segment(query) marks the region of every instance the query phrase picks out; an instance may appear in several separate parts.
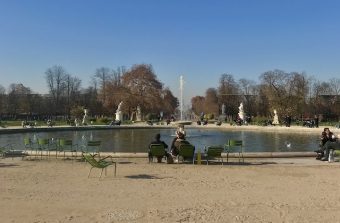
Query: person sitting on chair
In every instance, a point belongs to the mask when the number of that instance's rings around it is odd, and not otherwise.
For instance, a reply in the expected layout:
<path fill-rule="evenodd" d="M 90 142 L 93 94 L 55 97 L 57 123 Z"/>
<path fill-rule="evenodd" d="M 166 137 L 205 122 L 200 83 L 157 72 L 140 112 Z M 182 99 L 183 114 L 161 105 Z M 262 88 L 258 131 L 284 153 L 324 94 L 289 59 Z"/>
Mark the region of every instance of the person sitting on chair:
<path fill-rule="evenodd" d="M 329 156 L 330 150 L 339 149 L 340 149 L 340 144 L 337 140 L 338 138 L 328 129 L 330 128 L 325 128 L 326 136 L 325 142 L 322 148 L 324 152 L 324 154 L 322 158 L 321 157 L 321 161 L 327 161 Z M 322 141 L 324 141 L 323 139 Z"/>
<path fill-rule="evenodd" d="M 168 146 L 164 141 L 160 140 L 161 137 L 159 133 L 155 135 L 155 141 L 151 142 L 149 146 L 149 150 L 148 154 L 149 160 L 153 159 L 150 148 L 151 143 L 152 144 L 160 144 L 164 145 L 165 151 L 164 150 L 164 155 L 167 156 L 167 150 L 165 150 L 169 147 Z M 157 159 L 158 163 L 160 163 L 163 157 L 164 156 L 158 156 Z"/>
<path fill-rule="evenodd" d="M 173 156 L 177 156 L 179 153 L 179 149 L 180 145 L 185 144 L 191 144 L 185 139 L 185 135 L 184 133 L 180 131 L 176 131 L 176 136 L 173 140 L 171 146 L 171 153 Z"/>
<path fill-rule="evenodd" d="M 328 129 L 330 128 L 324 128 L 324 130 L 322 133 L 320 145 L 321 149 L 316 152 L 321 155 L 318 156 L 321 156 L 321 160 L 324 161 L 328 160 L 329 153 L 330 149 L 334 149 L 334 145 L 332 145 L 336 142 L 336 138 L 335 135 Z M 319 157 L 316 158 L 319 159 Z"/>

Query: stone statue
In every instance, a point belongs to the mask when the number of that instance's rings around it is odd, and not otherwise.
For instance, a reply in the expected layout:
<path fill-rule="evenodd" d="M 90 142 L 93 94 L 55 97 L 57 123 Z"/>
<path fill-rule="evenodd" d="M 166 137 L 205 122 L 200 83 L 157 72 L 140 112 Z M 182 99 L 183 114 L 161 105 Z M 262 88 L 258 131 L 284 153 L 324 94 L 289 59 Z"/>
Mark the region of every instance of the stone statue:
<path fill-rule="evenodd" d="M 221 113 L 218 118 L 218 123 L 221 123 L 225 121 L 226 119 L 226 105 L 223 103 L 221 107 Z"/>
<path fill-rule="evenodd" d="M 87 125 L 87 120 L 88 114 L 87 116 L 88 110 L 89 109 L 84 108 L 84 114 L 82 122 L 82 125 Z"/>
<path fill-rule="evenodd" d="M 243 121 L 244 119 L 244 114 L 243 103 L 241 102 L 239 107 L 239 111 L 238 115 L 241 120 Z"/>
<path fill-rule="evenodd" d="M 79 125 L 78 119 L 76 118 L 75 117 L 74 123 L 77 128 Z"/>
<path fill-rule="evenodd" d="M 224 115 L 226 114 L 226 110 L 225 112 L 226 108 L 226 106 L 223 102 L 221 110 L 221 114 Z"/>
<path fill-rule="evenodd" d="M 142 119 L 141 109 L 139 105 L 137 106 L 136 121 L 141 121 Z"/>
<path fill-rule="evenodd" d="M 274 116 L 272 124 L 276 125 L 280 124 L 279 123 L 277 112 L 275 108 L 274 110 Z"/>
<path fill-rule="evenodd" d="M 123 102 L 124 101 L 121 101 L 118 106 L 117 110 L 116 111 L 116 121 L 122 121 L 123 115 L 121 109 Z"/>
<path fill-rule="evenodd" d="M 121 106 L 122 108 L 123 101 L 121 101 L 118 105 L 118 107 L 116 111 L 118 113 L 120 110 L 121 112 Z"/>

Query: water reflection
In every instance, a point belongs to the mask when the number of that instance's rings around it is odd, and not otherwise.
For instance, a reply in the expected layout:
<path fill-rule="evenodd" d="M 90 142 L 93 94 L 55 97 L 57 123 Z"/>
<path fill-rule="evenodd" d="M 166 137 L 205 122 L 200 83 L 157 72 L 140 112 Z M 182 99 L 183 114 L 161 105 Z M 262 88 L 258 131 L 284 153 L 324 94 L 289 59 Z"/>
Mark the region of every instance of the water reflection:
<path fill-rule="evenodd" d="M 79 145 L 85 145 L 88 140 L 98 140 L 102 141 L 102 147 L 103 151 L 118 152 L 146 152 L 149 144 L 154 138 L 155 134 L 160 133 L 163 140 L 170 146 L 174 135 L 175 129 L 150 129 L 113 129 L 101 130 L 79 131 L 64 131 L 29 133 L 11 134 L 2 134 L 0 137 L 0 145 L 7 144 L 13 144 L 15 149 L 23 149 L 23 141 L 24 137 L 30 137 L 34 142 L 39 138 L 52 138 L 56 139 L 61 138 L 71 139 Z M 244 143 L 244 148 L 246 152 L 274 152 L 297 151 L 313 151 L 317 149 L 318 145 L 317 141 L 318 137 L 317 133 L 308 134 L 288 133 L 271 132 L 223 130 L 201 129 L 194 129 L 186 128 L 187 140 L 193 144 L 198 149 L 203 150 L 205 146 L 214 145 L 224 145 L 230 139 L 242 140 Z"/>

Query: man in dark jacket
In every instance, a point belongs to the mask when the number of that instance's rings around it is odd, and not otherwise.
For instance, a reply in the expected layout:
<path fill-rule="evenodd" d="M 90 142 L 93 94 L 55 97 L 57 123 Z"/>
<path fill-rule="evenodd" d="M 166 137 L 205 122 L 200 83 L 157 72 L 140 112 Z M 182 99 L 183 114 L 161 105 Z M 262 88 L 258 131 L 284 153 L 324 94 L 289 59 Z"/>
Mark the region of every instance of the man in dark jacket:
<path fill-rule="evenodd" d="M 150 145 L 153 144 L 161 144 L 163 145 L 165 149 L 164 154 L 163 156 L 158 156 L 157 159 L 158 163 L 160 163 L 163 157 L 167 155 L 167 150 L 165 150 L 169 147 L 168 146 L 165 142 L 160 139 L 161 137 L 159 133 L 155 135 L 155 141 L 151 142 L 149 146 L 149 153 L 148 151 L 149 160 L 151 160 L 153 158 L 150 150 Z"/>

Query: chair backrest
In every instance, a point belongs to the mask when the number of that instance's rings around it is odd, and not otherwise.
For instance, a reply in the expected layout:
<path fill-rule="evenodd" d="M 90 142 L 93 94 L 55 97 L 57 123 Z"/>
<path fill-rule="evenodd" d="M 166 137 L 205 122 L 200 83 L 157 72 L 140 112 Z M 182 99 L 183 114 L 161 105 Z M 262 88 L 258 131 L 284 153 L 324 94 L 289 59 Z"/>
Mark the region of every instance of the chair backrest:
<path fill-rule="evenodd" d="M 24 146 L 27 147 L 31 146 L 31 142 L 32 143 L 30 138 L 29 137 L 25 137 L 24 140 Z"/>
<path fill-rule="evenodd" d="M 229 152 L 232 152 L 233 150 L 233 148 L 238 147 L 239 147 L 242 152 L 243 142 L 242 140 L 228 140 L 228 143 L 226 145 L 227 148 L 225 149 Z"/>
<path fill-rule="evenodd" d="M 90 151 L 99 153 L 101 148 L 100 149 L 101 143 L 102 142 L 97 140 L 93 141 L 95 140 L 91 140 L 87 142 L 87 147 L 86 149 L 88 153 Z"/>
<path fill-rule="evenodd" d="M 152 156 L 164 156 L 165 154 L 165 149 L 163 144 L 151 144 L 150 147 L 150 151 Z"/>
<path fill-rule="evenodd" d="M 102 167 L 98 161 L 94 159 L 94 157 L 90 154 L 84 153 L 86 154 L 83 154 L 84 159 L 88 162 L 91 166 L 99 168 L 103 168 Z"/>
<path fill-rule="evenodd" d="M 72 140 L 66 139 L 59 139 L 59 146 L 63 147 L 66 146 L 72 146 L 73 145 Z"/>
<path fill-rule="evenodd" d="M 194 155 L 195 147 L 193 145 L 189 144 L 181 144 L 179 147 L 179 156 L 182 156 L 184 158 L 190 158 L 194 157 Z"/>
<path fill-rule="evenodd" d="M 43 138 L 39 138 L 38 140 L 38 144 L 41 145 L 48 145 L 49 143 L 49 139 Z"/>
<path fill-rule="evenodd" d="M 243 146 L 243 144 L 242 140 L 229 140 L 228 143 L 229 146 Z"/>
<path fill-rule="evenodd" d="M 221 157 L 221 153 L 223 152 L 224 148 L 221 146 L 209 146 L 207 149 L 207 156 L 210 157 Z"/>
<path fill-rule="evenodd" d="M 92 147 L 97 147 L 101 145 L 101 141 L 88 141 L 87 144 L 87 146 Z"/>

